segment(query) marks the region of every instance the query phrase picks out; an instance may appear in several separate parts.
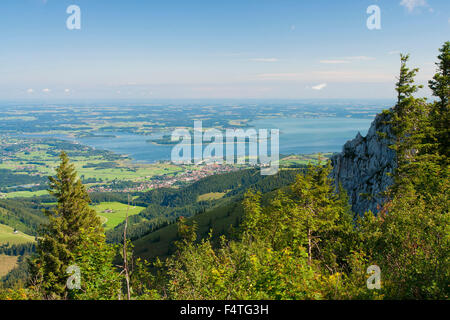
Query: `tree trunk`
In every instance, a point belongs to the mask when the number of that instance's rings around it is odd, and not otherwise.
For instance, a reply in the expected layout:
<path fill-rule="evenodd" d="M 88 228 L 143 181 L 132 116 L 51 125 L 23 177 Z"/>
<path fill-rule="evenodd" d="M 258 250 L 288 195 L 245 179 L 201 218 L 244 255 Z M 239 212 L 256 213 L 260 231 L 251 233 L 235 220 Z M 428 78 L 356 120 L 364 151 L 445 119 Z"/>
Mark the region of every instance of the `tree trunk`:
<path fill-rule="evenodd" d="M 124 230 L 124 240 L 123 251 L 124 265 L 123 267 L 125 272 L 125 276 L 127 288 L 127 300 L 131 300 L 130 288 L 129 273 L 128 267 L 127 250 L 127 234 L 128 218 L 128 214 L 130 203 L 130 197 L 128 194 L 128 203 L 126 215 Z"/>
<path fill-rule="evenodd" d="M 308 228 L 308 263 L 311 264 L 312 257 L 311 255 L 312 247 L 312 243 L 311 230 L 312 229 Z"/>

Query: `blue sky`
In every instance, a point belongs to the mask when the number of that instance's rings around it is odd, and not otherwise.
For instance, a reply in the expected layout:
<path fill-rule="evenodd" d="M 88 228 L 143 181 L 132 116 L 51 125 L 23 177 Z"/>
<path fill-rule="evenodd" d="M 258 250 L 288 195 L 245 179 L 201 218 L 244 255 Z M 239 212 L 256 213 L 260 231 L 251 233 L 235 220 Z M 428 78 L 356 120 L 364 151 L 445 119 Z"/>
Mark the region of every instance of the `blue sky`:
<path fill-rule="evenodd" d="M 182 98 L 257 98 L 261 99 L 342 98 L 390 98 L 394 96 L 393 88 L 399 67 L 399 51 L 411 53 L 411 64 L 421 68 L 418 81 L 424 83 L 432 76 L 437 49 L 450 38 L 450 0 L 344 0 L 340 1 L 310 0 L 172 0 L 146 1 L 126 0 L 0 0 L 0 99 L 137 99 Z M 81 30 L 66 29 L 66 8 L 73 3 L 81 8 Z M 381 8 L 381 30 L 370 30 L 366 27 L 367 7 L 374 4 Z"/>

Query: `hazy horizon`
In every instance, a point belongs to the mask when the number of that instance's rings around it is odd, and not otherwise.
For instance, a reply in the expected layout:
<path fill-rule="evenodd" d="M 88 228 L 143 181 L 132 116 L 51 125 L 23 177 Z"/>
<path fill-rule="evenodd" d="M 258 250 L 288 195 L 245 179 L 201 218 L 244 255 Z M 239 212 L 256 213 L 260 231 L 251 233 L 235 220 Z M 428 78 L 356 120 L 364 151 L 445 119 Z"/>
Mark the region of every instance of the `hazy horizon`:
<path fill-rule="evenodd" d="M 443 0 L 376 0 L 323 2 L 319 1 L 279 1 L 259 0 L 215 2 L 201 0 L 191 1 L 132 1 L 3 0 L 0 4 L 0 100 L 37 100 L 151 99 L 342 99 L 378 98 L 391 99 L 395 97 L 394 87 L 399 68 L 399 52 L 411 53 L 410 65 L 420 67 L 416 82 L 426 85 L 419 95 L 430 96 L 426 83 L 434 75 L 437 52 L 450 35 L 450 2 Z M 80 7 L 80 29 L 68 30 L 66 23 L 70 15 L 65 11 L 74 4 Z M 380 29 L 370 31 L 366 23 L 370 15 L 366 12 L 372 4 L 380 8 Z"/>

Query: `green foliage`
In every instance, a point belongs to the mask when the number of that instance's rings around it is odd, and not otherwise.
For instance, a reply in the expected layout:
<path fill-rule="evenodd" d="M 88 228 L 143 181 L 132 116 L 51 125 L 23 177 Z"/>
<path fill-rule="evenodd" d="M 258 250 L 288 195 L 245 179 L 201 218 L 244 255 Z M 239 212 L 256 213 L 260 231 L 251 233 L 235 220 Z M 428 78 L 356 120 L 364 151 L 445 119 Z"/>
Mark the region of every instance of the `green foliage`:
<path fill-rule="evenodd" d="M 449 217 L 448 135 L 448 74 L 449 42 L 441 50 L 438 73 L 430 83 L 431 88 L 440 101 L 430 104 L 413 96 L 420 87 L 413 83 L 418 69 L 411 70 L 407 67 L 408 55 L 402 55 L 399 80 L 397 84 L 398 102 L 393 109 L 385 113 L 395 137 L 391 147 L 396 150 L 397 164 L 394 176 L 395 183 L 388 193 L 388 199 L 377 217 L 369 211 L 354 221 L 345 192 L 340 187 L 335 192 L 329 166 L 309 166 L 305 173 L 299 175 L 289 189 L 278 191 L 266 204 L 262 205 L 263 193 L 249 189 L 242 203 L 245 212 L 240 240 L 228 241 L 223 238 L 220 246 L 216 249 L 209 238 L 195 243 L 195 230 L 180 223 L 180 228 L 191 232 L 189 237 L 178 243 L 179 250 L 166 262 L 170 298 L 179 299 L 431 299 L 448 299 L 450 274 Z M 379 265 L 382 271 L 382 290 L 366 289 L 367 269 L 369 265 Z"/>
<path fill-rule="evenodd" d="M 298 176 L 295 182 L 287 192 L 278 191 L 265 207 L 261 205 L 261 193 L 250 190 L 246 193 L 243 203 L 245 214 L 240 240 L 230 241 L 222 238 L 219 248 L 215 249 L 210 237 L 195 243 L 195 226 L 188 227 L 182 219 L 179 224 L 184 240 L 178 243 L 178 251 L 166 262 L 170 298 L 177 299 L 307 299 L 348 298 L 349 286 L 359 281 L 360 291 L 364 292 L 364 276 L 351 280 L 341 272 L 344 256 L 351 248 L 343 248 L 350 242 L 345 242 L 332 245 L 322 239 L 339 239 L 352 232 L 351 216 L 348 207 L 347 198 L 340 196 L 333 191 L 333 181 L 328 178 L 330 170 L 329 166 L 310 166 L 306 173 Z M 333 261 L 335 269 L 326 269 L 325 265 Z M 360 294 L 359 290 L 352 290 Z"/>
<path fill-rule="evenodd" d="M 448 145 L 449 57 L 450 42 L 446 42 L 440 51 L 437 73 L 429 83 L 433 93 L 439 100 L 432 103 L 413 97 L 419 87 L 415 85 L 414 78 L 418 70 L 407 68 L 408 55 L 401 55 L 401 69 L 397 85 L 398 101 L 393 110 L 383 112 L 396 137 L 391 142 L 397 158 L 394 184 L 387 193 L 388 197 L 379 213 L 366 212 L 363 217 L 353 217 L 345 191 L 330 179 L 331 165 L 310 165 L 293 179 L 292 173 L 282 173 L 274 178 L 260 178 L 251 170 L 208 179 L 180 190 L 160 190 L 147 193 L 136 201 L 150 203 L 144 213 L 130 218 L 145 231 L 141 223 L 145 219 L 158 219 L 159 224 L 178 219 L 174 253 L 164 261 L 157 259 L 154 264 L 134 257 L 132 245 L 128 241 L 126 253 L 121 245 L 107 244 L 98 219 L 89 205 L 89 198 L 66 155 L 62 154 L 56 177 L 50 179 L 50 193 L 58 199 L 56 209 L 46 212 L 50 223 L 44 227 L 37 245 L 37 254 L 31 262 L 31 288 L 0 291 L 0 299 L 70 298 L 75 299 L 122 299 L 126 288 L 122 268 L 118 263 L 120 252 L 129 267 L 130 299 L 383 299 L 449 299 L 450 282 L 450 238 Z M 214 201 L 228 206 L 223 210 L 231 217 L 231 211 L 244 210 L 243 219 L 237 235 L 230 240 L 223 236 L 216 242 L 211 229 L 208 237 L 197 239 L 205 225 L 212 227 L 217 216 L 205 214 L 205 201 L 196 202 L 200 194 L 223 192 L 225 197 Z M 81 289 L 69 291 L 64 287 L 67 279 L 66 267 L 77 264 L 82 274 Z M 381 290 L 369 290 L 366 285 L 370 264 L 381 267 Z M 151 247 L 165 235 L 159 232 L 157 241 L 147 241 Z M 184 218 L 186 212 L 188 216 L 199 213 L 194 219 Z M 241 206 L 234 204 L 230 199 L 243 202 Z"/>
<path fill-rule="evenodd" d="M 68 298 L 80 300 L 103 300 L 118 299 L 121 293 L 123 279 L 114 266 L 114 260 L 117 254 L 118 246 L 110 245 L 105 242 L 105 236 L 97 233 L 93 230 L 83 231 L 83 242 L 75 248 L 74 253 L 75 260 L 73 264 L 79 267 L 81 272 L 81 290 L 74 289 L 69 291 Z M 66 280 L 68 276 L 66 273 Z"/>
<path fill-rule="evenodd" d="M 230 175 L 235 181 L 237 187 L 227 192 L 226 196 L 220 199 L 201 203 L 197 202 L 193 194 L 189 202 L 179 207 L 170 207 L 151 204 L 141 214 L 130 217 L 130 225 L 129 229 L 130 237 L 136 247 L 136 252 L 139 256 L 151 259 L 158 257 L 162 258 L 174 252 L 173 242 L 177 240 L 177 229 L 174 221 L 181 216 L 189 220 L 195 220 L 198 225 L 198 232 L 200 237 L 206 237 L 212 227 L 213 231 L 213 238 L 218 238 L 222 233 L 232 237 L 231 225 L 236 229 L 242 220 L 243 212 L 241 202 L 247 189 L 254 189 L 264 193 L 265 197 L 269 197 L 273 191 L 288 186 L 294 181 L 297 174 L 303 170 L 291 169 L 281 170 L 278 174 L 271 176 L 261 176 L 257 170 L 245 170 L 229 173 L 225 175 L 219 175 L 213 180 L 208 177 L 206 181 L 200 179 L 194 190 L 188 187 L 192 191 L 202 188 L 202 183 L 211 184 L 208 188 L 212 188 L 226 190 L 228 182 L 223 176 Z M 122 239 L 122 235 L 119 231 L 120 226 L 112 232 L 107 232 L 107 239 L 112 241 L 114 239 Z M 169 192 L 183 193 L 188 192 L 183 188 L 179 190 L 172 190 Z M 140 231 L 145 235 L 136 239 L 137 233 L 132 231 Z M 135 220 L 141 220 L 136 224 L 132 224 Z M 118 238 L 112 237 L 113 232 Z"/>
<path fill-rule="evenodd" d="M 433 92 L 434 96 L 438 97 L 440 100 L 439 102 L 441 107 L 447 106 L 448 109 L 450 90 L 450 41 L 447 41 L 440 50 L 440 55 L 438 56 L 437 69 L 437 73 L 433 76 L 433 80 L 430 80 L 429 83 L 430 88 Z"/>
<path fill-rule="evenodd" d="M 170 298 L 177 299 L 292 299 L 319 298 L 320 280 L 316 279 L 314 273 L 308 264 L 305 251 L 300 249 L 295 254 L 288 250 L 277 252 L 258 241 L 227 242 L 223 239 L 220 250 L 214 250 L 209 240 L 202 240 L 199 244 L 185 243 L 167 263 L 169 281 L 168 288 L 170 292 Z"/>
<path fill-rule="evenodd" d="M 62 162 L 56 171 L 56 177 L 50 177 L 50 188 L 49 193 L 57 199 L 57 206 L 50 211 L 45 211 L 49 219 L 49 224 L 44 226 L 37 244 L 37 254 L 31 263 L 32 285 L 45 296 L 49 298 L 62 298 L 67 297 L 66 282 L 67 278 L 66 271 L 67 267 L 75 263 L 76 251 L 86 243 L 88 235 L 94 237 L 103 233 L 99 219 L 94 210 L 89 207 L 90 199 L 84 187 L 78 179 L 74 168 L 64 151 L 60 157 Z"/>
<path fill-rule="evenodd" d="M 331 171 L 330 163 L 325 167 L 319 165 L 314 167 L 310 165 L 305 175 L 299 175 L 292 187 L 293 199 L 295 203 L 294 214 L 294 218 L 296 226 L 295 230 L 305 236 L 307 243 L 303 243 L 308 247 L 308 260 L 312 262 L 314 251 L 319 250 L 319 243 L 323 234 L 330 232 L 342 211 L 347 209 L 347 205 L 342 208 L 342 204 L 334 190 L 334 182 L 329 178 Z M 299 235 L 293 234 L 293 239 L 299 238 Z"/>
<path fill-rule="evenodd" d="M 131 240 L 135 240 L 166 226 L 175 223 L 179 217 L 184 217 L 188 218 L 212 209 L 238 199 L 235 198 L 241 198 L 247 189 L 254 187 L 263 192 L 269 192 L 273 190 L 291 184 L 299 170 L 281 170 L 277 175 L 271 176 L 261 176 L 258 170 L 254 169 L 248 169 L 222 174 L 214 175 L 203 179 L 188 186 L 177 189 L 171 188 L 162 188 L 153 190 L 145 193 L 133 201 L 136 206 L 146 206 L 146 209 L 129 219 L 128 233 Z M 122 242 L 122 237 L 123 223 L 112 230 L 107 230 L 107 239 L 111 242 Z M 208 193 L 225 193 L 223 198 L 205 201 L 197 201 L 198 197 Z"/>
<path fill-rule="evenodd" d="M 414 78 L 419 70 L 418 68 L 413 69 L 411 70 L 407 67 L 407 63 L 410 57 L 407 53 L 407 55 L 401 54 L 400 57 L 401 61 L 400 74 L 398 80 L 396 84 L 397 98 L 397 104 L 395 107 L 395 111 L 401 115 L 407 114 L 407 107 L 413 94 L 417 92 L 423 86 L 418 86 L 414 84 Z"/>
<path fill-rule="evenodd" d="M 449 234 L 450 216 L 448 212 L 448 196 L 447 200 L 447 207 L 442 206 L 438 197 L 443 195 L 442 193 L 435 199 L 426 201 L 412 189 L 397 196 L 384 208 L 389 212 L 379 219 L 380 236 L 376 240 L 376 253 L 373 257 L 380 263 L 385 279 L 385 290 L 387 297 L 398 299 L 448 299 L 450 279 L 450 251 Z M 448 186 L 446 191 L 448 195 Z"/>
<path fill-rule="evenodd" d="M 30 289 L 44 299 L 68 299 L 101 300 L 122 299 L 124 295 L 124 274 L 118 270 L 116 263 L 118 257 L 118 253 L 123 251 L 121 245 L 106 244 L 105 235 L 95 211 L 89 207 L 90 201 L 88 194 L 78 177 L 66 154 L 62 152 L 60 165 L 57 169 L 56 177 L 50 179 L 50 192 L 58 201 L 54 209 L 46 212 L 50 222 L 43 229 L 37 245 L 37 253 L 30 261 Z M 129 244 L 127 252 L 128 259 L 133 264 L 133 268 L 130 272 L 132 287 L 135 286 L 138 296 L 132 294 L 132 298 L 157 298 L 157 294 L 146 286 L 143 280 L 149 274 L 145 272 L 146 262 L 139 260 L 134 261 L 132 257 L 131 244 Z M 76 266 L 80 271 L 81 280 L 79 289 L 67 289 L 67 281 L 70 275 L 66 273 L 68 266 Z"/>
<path fill-rule="evenodd" d="M 42 297 L 38 295 L 32 290 L 24 288 L 21 288 L 17 289 L 12 289 L 0 290 L 0 300 L 38 300 L 42 299 Z"/>
<path fill-rule="evenodd" d="M 433 95 L 439 98 L 439 100 L 432 104 L 430 114 L 432 123 L 435 129 L 431 138 L 436 147 L 434 151 L 436 151 L 443 156 L 442 161 L 447 161 L 448 166 L 448 159 L 450 156 L 450 130 L 449 126 L 450 120 L 449 102 L 450 90 L 450 41 L 447 41 L 440 50 L 440 55 L 438 56 L 437 71 L 432 80 L 429 81 L 429 86 L 433 93 Z"/>
<path fill-rule="evenodd" d="M 416 92 L 413 79 L 416 69 L 409 71 L 406 67 L 407 56 L 402 56 L 401 78 L 406 79 L 400 89 L 404 94 L 395 108 L 390 112 L 396 139 L 394 146 L 397 153 L 397 167 L 395 173 L 395 182 L 390 191 L 390 198 L 376 218 L 370 213 L 358 221 L 358 235 L 370 256 L 383 271 L 384 283 L 382 292 L 389 299 L 448 299 L 449 295 L 450 264 L 449 257 L 450 250 L 449 241 L 449 200 L 448 139 L 448 104 L 449 92 L 448 88 L 449 42 L 441 49 L 438 66 L 438 72 L 430 83 L 430 87 L 440 100 L 429 105 L 422 99 L 416 99 L 411 95 Z"/>
<path fill-rule="evenodd" d="M 134 300 L 156 300 L 161 299 L 161 297 L 156 289 L 155 283 L 157 280 L 155 276 L 150 272 L 151 264 L 147 261 L 140 258 L 132 259 L 132 265 L 130 277 L 130 283 L 132 294 L 131 298 Z"/>

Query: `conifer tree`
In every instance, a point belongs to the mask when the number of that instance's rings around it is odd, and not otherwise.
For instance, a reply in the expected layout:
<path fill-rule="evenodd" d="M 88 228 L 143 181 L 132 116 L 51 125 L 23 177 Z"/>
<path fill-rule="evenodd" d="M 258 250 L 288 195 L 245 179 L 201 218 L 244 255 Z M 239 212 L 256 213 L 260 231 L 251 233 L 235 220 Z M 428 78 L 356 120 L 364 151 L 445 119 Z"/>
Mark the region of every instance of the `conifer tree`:
<path fill-rule="evenodd" d="M 393 131 L 397 138 L 397 146 L 401 141 L 403 143 L 412 126 L 411 120 L 417 101 L 413 95 L 423 86 L 416 86 L 414 78 L 419 70 L 418 68 L 410 69 L 406 66 L 410 57 L 408 54 L 401 54 L 400 56 L 401 62 L 400 73 L 396 84 L 397 102 L 393 109 L 393 117 L 391 124 Z M 398 154 L 398 158 L 402 156 L 401 154 L 404 150 L 398 149 L 400 150 L 396 150 Z"/>
<path fill-rule="evenodd" d="M 407 65 L 409 59 L 409 55 L 400 54 L 401 64 L 399 78 L 396 84 L 397 98 L 397 103 L 390 113 L 390 119 L 389 123 L 396 140 L 390 147 L 396 151 L 396 171 L 395 178 L 396 182 L 391 191 L 398 192 L 399 187 L 408 183 L 408 178 L 415 169 L 417 155 L 425 148 L 424 139 L 428 127 L 427 106 L 425 99 L 414 98 L 414 94 L 423 86 L 415 84 L 415 77 L 419 68 L 409 69 Z"/>
<path fill-rule="evenodd" d="M 423 86 L 418 86 L 414 84 L 414 79 L 416 75 L 419 70 L 418 68 L 410 69 L 407 67 L 407 63 L 410 57 L 409 54 L 401 54 L 400 57 L 401 61 L 400 74 L 398 80 L 396 84 L 397 98 L 397 103 L 395 107 L 395 111 L 399 114 L 402 115 L 408 111 L 407 107 L 409 102 L 408 99 L 412 98 L 414 93 L 415 93 Z"/>
<path fill-rule="evenodd" d="M 445 156 L 447 160 L 450 155 L 450 130 L 449 132 L 450 120 L 449 104 L 450 94 L 450 41 L 447 41 L 440 50 L 440 55 L 438 56 L 437 71 L 432 80 L 429 81 L 429 86 L 432 91 L 434 96 L 438 98 L 439 100 L 432 104 L 431 112 L 431 116 L 435 132 L 435 137 L 437 144 L 437 151 L 441 156 Z"/>
<path fill-rule="evenodd" d="M 75 171 L 73 164 L 70 164 L 67 154 L 62 152 L 60 156 L 61 162 L 56 171 L 56 177 L 49 177 L 50 183 L 49 193 L 57 199 L 57 204 L 55 208 L 45 212 L 49 219 L 49 223 L 42 229 L 37 246 L 37 256 L 31 262 L 32 285 L 37 286 L 46 299 L 67 298 L 66 282 L 68 277 L 66 273 L 66 268 L 75 262 L 75 252 L 85 244 L 87 238 L 101 238 L 103 229 L 95 211 L 89 207 L 90 199 Z"/>
<path fill-rule="evenodd" d="M 304 175 L 300 174 L 291 188 L 296 206 L 295 210 L 299 223 L 304 226 L 308 256 L 308 260 L 311 264 L 313 257 L 313 250 L 317 248 L 323 234 L 330 230 L 338 217 L 342 208 L 339 198 L 334 189 L 334 183 L 330 178 L 331 166 L 329 162 L 327 166 L 318 165 L 316 166 L 309 165 L 308 169 Z"/>
<path fill-rule="evenodd" d="M 369 228 L 361 232 L 367 240 L 366 247 L 372 254 L 372 258 L 383 270 L 385 282 L 384 292 L 387 298 L 429 299 L 448 298 L 449 260 L 448 261 L 449 245 L 448 224 L 449 218 L 448 198 L 449 190 L 448 167 L 445 163 L 448 159 L 445 153 L 445 147 L 442 140 L 448 125 L 445 121 L 445 111 L 448 106 L 448 42 L 441 50 L 438 72 L 430 83 L 430 87 L 440 100 L 430 105 L 423 99 L 416 99 L 411 95 L 417 91 L 414 81 L 415 69 L 411 72 L 406 66 L 407 56 L 402 56 L 401 80 L 398 84 L 399 100 L 392 113 L 391 125 L 396 135 L 396 141 L 393 147 L 397 153 L 397 167 L 394 174 L 395 178 L 390 200 L 386 203 L 376 219 L 367 215 L 366 223 Z M 439 164 L 442 158 L 445 165 Z"/>

